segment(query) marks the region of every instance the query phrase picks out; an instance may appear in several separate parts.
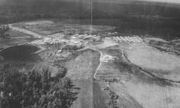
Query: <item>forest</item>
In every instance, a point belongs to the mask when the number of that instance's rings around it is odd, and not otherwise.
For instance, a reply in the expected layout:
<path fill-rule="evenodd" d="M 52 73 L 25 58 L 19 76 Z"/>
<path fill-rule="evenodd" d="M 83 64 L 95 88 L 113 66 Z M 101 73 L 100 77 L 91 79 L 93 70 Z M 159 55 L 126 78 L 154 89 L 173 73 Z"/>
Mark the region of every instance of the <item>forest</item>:
<path fill-rule="evenodd" d="M 65 77 L 66 69 L 61 70 L 57 75 L 52 77 L 50 72 L 49 72 L 48 68 L 46 69 L 44 68 L 42 72 L 38 72 L 37 70 L 33 70 L 28 72 L 20 72 L 18 68 L 15 66 L 10 64 L 6 64 L 1 68 L 0 73 L 0 108 L 69 108 L 72 104 L 74 100 L 76 100 L 78 92 L 77 92 L 79 88 L 75 87 L 72 82 L 69 78 Z"/>

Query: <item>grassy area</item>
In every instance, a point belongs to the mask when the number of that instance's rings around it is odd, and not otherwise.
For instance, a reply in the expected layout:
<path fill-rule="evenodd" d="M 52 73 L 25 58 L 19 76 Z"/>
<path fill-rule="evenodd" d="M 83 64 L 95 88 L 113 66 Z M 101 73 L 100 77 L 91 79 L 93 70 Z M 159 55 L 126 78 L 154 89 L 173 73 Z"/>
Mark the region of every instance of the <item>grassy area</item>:
<path fill-rule="evenodd" d="M 93 74 L 94 73 L 96 68 L 99 63 L 99 53 L 95 51 L 89 50 L 87 50 L 83 52 L 78 56 L 76 58 L 71 60 L 72 61 L 67 62 L 66 66 L 68 70 L 67 76 L 75 80 L 78 79 L 91 79 Z"/>
<path fill-rule="evenodd" d="M 74 83 L 76 87 L 79 87 L 80 89 L 79 93 L 77 97 L 78 97 L 77 99 L 74 103 L 71 108 L 93 108 L 93 80 L 91 79 L 81 79 L 79 80 L 73 80 Z"/>
<path fill-rule="evenodd" d="M 134 78 L 130 80 L 123 83 L 113 83 L 111 84 L 111 88 L 120 96 L 120 100 L 121 105 L 125 104 L 127 106 L 128 104 L 130 108 L 130 106 L 134 108 L 142 108 L 140 107 L 147 108 L 176 108 L 180 107 L 180 105 L 178 101 L 180 98 L 180 96 L 178 95 L 180 91 L 179 87 L 165 86 L 164 87 L 156 85 L 157 84 L 149 84 L 145 83 L 142 81 L 140 82 L 136 80 Z"/>
<path fill-rule="evenodd" d="M 121 74 L 119 70 L 118 67 L 115 67 L 117 66 L 112 63 L 102 63 L 100 67 L 96 76 L 98 79 L 109 79 L 118 78 L 122 75 Z"/>
<path fill-rule="evenodd" d="M 33 53 L 39 50 L 39 49 L 38 47 L 29 45 L 18 45 L 20 46 L 15 46 L 7 48 L 0 52 L 0 54 L 4 59 L 6 61 L 39 61 L 42 59 L 36 54 Z"/>
<path fill-rule="evenodd" d="M 98 108 L 107 108 L 107 98 L 106 96 L 99 85 L 98 82 L 94 82 L 93 77 L 94 76 L 92 76 L 99 62 L 99 53 L 96 52 L 91 50 L 88 50 L 84 51 L 78 56 L 74 59 L 70 61 L 66 64 L 68 71 L 67 76 L 71 78 L 75 83 L 76 86 L 80 88 L 80 90 L 77 101 L 76 100 L 72 106 L 72 108 L 93 108 L 91 107 Z"/>
<path fill-rule="evenodd" d="M 160 71 L 157 75 L 161 76 L 159 77 L 164 77 L 168 79 L 168 78 L 173 80 L 179 80 L 179 75 L 180 75 L 179 71 L 180 67 L 180 58 L 178 56 L 162 52 L 157 50 L 157 49 L 144 45 L 134 45 L 131 50 L 128 51 L 127 54 L 129 60 L 133 63 L 143 68 L 153 70 Z"/>
<path fill-rule="evenodd" d="M 130 95 L 128 93 L 125 86 L 121 83 L 111 83 L 110 85 L 110 89 L 114 92 L 115 92 L 116 95 L 118 95 L 117 104 L 118 107 L 121 107 L 122 106 L 126 108 L 143 108 L 143 106 L 138 102 Z M 134 89 L 136 89 L 135 87 Z M 140 90 L 139 92 L 141 92 Z"/>
<path fill-rule="evenodd" d="M 24 44 L 28 42 L 30 42 L 36 39 L 33 38 L 33 37 L 26 34 L 14 31 L 10 30 L 11 31 L 8 31 L 9 36 L 8 39 L 0 39 L 0 48 L 6 48 L 12 46 L 19 45 L 20 44 Z"/>
<path fill-rule="evenodd" d="M 95 81 L 93 83 L 93 102 L 94 108 L 108 108 L 108 103 L 106 102 L 110 101 L 107 99 L 109 98 L 101 88 L 100 83 L 99 83 Z"/>
<path fill-rule="evenodd" d="M 180 62 L 179 63 L 179 58 L 175 57 L 175 56 L 163 53 L 162 53 L 159 51 L 150 47 L 145 47 L 138 45 L 140 46 L 135 46 L 133 49 L 129 50 L 127 54 L 129 59 L 132 63 L 136 64 L 145 68 L 160 70 L 167 70 L 171 71 L 172 70 L 176 67 L 177 67 Z"/>

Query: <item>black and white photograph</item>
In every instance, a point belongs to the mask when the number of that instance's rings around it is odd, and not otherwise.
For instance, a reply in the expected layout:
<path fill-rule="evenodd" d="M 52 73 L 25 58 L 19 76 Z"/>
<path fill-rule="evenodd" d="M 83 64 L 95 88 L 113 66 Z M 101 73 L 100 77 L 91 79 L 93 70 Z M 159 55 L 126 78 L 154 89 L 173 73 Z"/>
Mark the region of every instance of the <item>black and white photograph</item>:
<path fill-rule="evenodd" d="M 180 0 L 0 0 L 0 108 L 180 108 Z"/>

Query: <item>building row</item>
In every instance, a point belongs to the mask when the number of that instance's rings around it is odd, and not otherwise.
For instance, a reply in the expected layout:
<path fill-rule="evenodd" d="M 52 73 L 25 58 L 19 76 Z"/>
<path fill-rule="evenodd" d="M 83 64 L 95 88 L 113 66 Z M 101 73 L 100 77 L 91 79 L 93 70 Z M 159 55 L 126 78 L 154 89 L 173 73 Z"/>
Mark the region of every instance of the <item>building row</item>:
<path fill-rule="evenodd" d="M 116 37 L 112 37 L 113 40 L 117 42 L 125 42 L 123 41 L 128 42 L 143 42 L 143 39 L 138 36 L 132 36 L 134 37 L 126 36 L 127 37 L 119 36 L 121 37 L 117 36 Z"/>

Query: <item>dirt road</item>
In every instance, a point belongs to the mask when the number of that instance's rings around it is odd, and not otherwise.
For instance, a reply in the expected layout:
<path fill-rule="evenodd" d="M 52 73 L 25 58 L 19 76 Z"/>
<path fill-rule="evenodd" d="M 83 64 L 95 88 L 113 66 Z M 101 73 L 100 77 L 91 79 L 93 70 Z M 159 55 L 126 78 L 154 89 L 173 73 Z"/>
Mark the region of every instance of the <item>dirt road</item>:
<path fill-rule="evenodd" d="M 9 24 L 9 28 L 15 31 L 21 32 L 35 37 L 36 38 L 42 38 L 43 36 L 39 34 L 29 30 L 22 28 L 16 27 L 11 24 Z"/>

